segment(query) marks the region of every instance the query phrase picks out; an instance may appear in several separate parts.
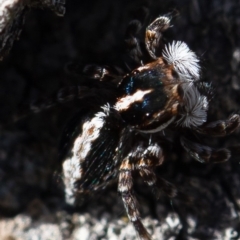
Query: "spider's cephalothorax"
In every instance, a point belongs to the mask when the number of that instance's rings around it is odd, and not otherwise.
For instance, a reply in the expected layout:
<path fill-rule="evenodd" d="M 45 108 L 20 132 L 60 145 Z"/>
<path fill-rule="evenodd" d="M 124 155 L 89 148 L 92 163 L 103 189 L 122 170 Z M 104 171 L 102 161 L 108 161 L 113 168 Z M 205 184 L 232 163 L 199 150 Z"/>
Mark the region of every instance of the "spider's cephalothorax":
<path fill-rule="evenodd" d="M 147 27 L 145 37 L 145 45 L 148 53 L 153 61 L 145 64 L 141 61 L 142 52 L 136 36 L 139 29 L 139 22 L 135 21 L 131 22 L 129 28 L 134 30 L 127 35 L 126 43 L 129 43 L 129 54 L 134 60 L 139 61 L 139 67 L 122 77 L 111 74 L 111 68 L 94 66 L 85 69 L 85 72 L 96 69 L 93 78 L 103 83 L 112 79 L 115 97 L 101 105 L 95 104 L 91 110 L 87 107 L 81 110 L 71 124 L 71 133 L 67 132 L 68 140 L 64 145 L 68 152 L 63 161 L 63 180 L 65 187 L 66 199 L 67 203 L 74 203 L 77 194 L 93 191 L 104 187 L 113 179 L 118 179 L 118 190 L 121 196 L 129 218 L 133 224 L 140 239 L 152 239 L 143 226 L 137 206 L 137 201 L 133 191 L 133 171 L 137 171 L 146 183 L 152 188 L 156 194 L 161 190 L 171 198 L 177 196 L 177 190 L 172 185 L 155 174 L 154 168 L 162 163 L 164 159 L 164 153 L 159 136 L 166 129 L 180 129 L 189 129 L 196 133 L 218 137 L 231 133 L 240 127 L 240 118 L 238 114 L 231 115 L 227 120 L 207 123 L 207 113 L 209 101 L 207 91 L 205 96 L 199 88 L 200 71 L 199 60 L 195 53 L 191 51 L 184 42 L 176 41 L 166 45 L 161 49 L 162 55 L 157 58 L 156 53 L 159 49 L 162 34 L 170 25 L 170 14 L 159 17 Z M 192 157 L 201 162 L 220 162 L 228 160 L 232 153 L 227 149 L 214 149 L 189 140 L 183 135 L 180 140 L 182 146 Z M 82 97 L 87 91 L 81 92 L 79 87 L 74 95 Z M 98 90 L 94 89 L 91 93 L 98 94 Z"/>

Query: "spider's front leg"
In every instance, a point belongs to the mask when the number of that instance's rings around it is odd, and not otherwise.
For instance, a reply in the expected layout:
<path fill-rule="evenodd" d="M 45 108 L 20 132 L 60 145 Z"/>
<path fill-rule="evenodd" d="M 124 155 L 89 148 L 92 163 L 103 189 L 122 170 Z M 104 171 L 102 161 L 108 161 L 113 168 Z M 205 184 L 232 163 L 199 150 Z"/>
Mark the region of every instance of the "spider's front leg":
<path fill-rule="evenodd" d="M 190 156 L 202 163 L 209 163 L 207 162 L 217 163 L 227 161 L 231 156 L 231 152 L 230 150 L 225 148 L 217 149 L 212 148 L 189 140 L 183 137 L 181 139 L 181 144 Z M 196 131 L 201 134 L 207 135 L 213 137 L 221 137 L 230 134 L 239 129 L 240 125 L 240 115 L 238 114 L 232 114 L 228 119 L 224 120 L 212 121 L 214 122 L 206 123 L 204 124 L 195 128 Z"/>
<path fill-rule="evenodd" d="M 153 59 L 157 59 L 156 53 L 159 46 L 160 39 L 162 38 L 162 33 L 170 27 L 171 15 L 172 14 L 168 14 L 159 17 L 156 19 L 147 27 L 145 35 L 145 42 L 146 48 L 149 54 Z"/>
<path fill-rule="evenodd" d="M 228 119 L 224 120 L 220 120 L 212 122 L 206 123 L 196 128 L 196 131 L 199 133 L 214 137 L 219 137 L 224 136 L 230 134 L 240 128 L 240 115 L 238 114 L 232 114 Z"/>
<path fill-rule="evenodd" d="M 226 149 L 227 148 L 216 149 L 191 141 L 183 137 L 181 139 L 181 144 L 188 154 L 196 160 L 202 163 L 209 163 L 207 162 L 216 163 L 228 161 L 231 156 L 231 154 L 230 150 Z"/>

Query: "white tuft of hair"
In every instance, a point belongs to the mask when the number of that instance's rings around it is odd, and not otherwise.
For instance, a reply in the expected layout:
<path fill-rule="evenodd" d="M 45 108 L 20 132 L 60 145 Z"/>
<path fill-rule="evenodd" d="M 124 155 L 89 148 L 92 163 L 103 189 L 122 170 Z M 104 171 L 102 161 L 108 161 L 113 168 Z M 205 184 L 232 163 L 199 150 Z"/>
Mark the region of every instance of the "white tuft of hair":
<path fill-rule="evenodd" d="M 207 119 L 208 101 L 206 96 L 201 95 L 198 90 L 194 85 L 190 84 L 183 84 L 183 88 L 184 94 L 183 99 L 184 103 L 183 112 L 181 113 L 181 117 L 179 121 L 178 122 L 181 126 L 186 127 L 196 127 L 202 125 Z"/>
<path fill-rule="evenodd" d="M 170 44 L 167 44 L 163 50 L 162 54 L 164 59 L 166 60 L 169 65 L 173 64 L 174 68 L 174 69 L 179 75 L 181 80 L 194 81 L 199 79 L 200 77 L 200 69 L 199 60 L 197 56 L 194 52 L 190 50 L 186 43 L 179 41 L 174 41 Z"/>

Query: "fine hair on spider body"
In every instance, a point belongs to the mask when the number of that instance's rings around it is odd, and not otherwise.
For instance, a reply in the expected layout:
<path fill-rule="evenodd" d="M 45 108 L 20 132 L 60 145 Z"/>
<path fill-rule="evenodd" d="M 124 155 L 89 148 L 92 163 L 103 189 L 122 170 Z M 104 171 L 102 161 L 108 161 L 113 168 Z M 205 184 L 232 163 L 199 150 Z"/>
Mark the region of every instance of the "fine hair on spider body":
<path fill-rule="evenodd" d="M 138 172 L 140 176 L 154 192 L 158 199 L 160 191 L 164 192 L 170 199 L 179 195 L 179 191 L 170 183 L 163 179 L 154 172 L 155 168 L 163 163 L 165 154 L 164 147 L 161 143 L 164 139 L 163 131 L 167 129 L 177 132 L 181 129 L 180 143 L 184 150 L 193 158 L 202 163 L 217 163 L 227 161 L 231 156 L 231 152 L 228 148 L 215 149 L 197 142 L 190 141 L 184 133 L 184 129 L 192 132 L 197 135 L 204 135 L 212 137 L 220 137 L 230 134 L 240 128 L 240 114 L 233 114 L 228 119 L 211 122 L 207 122 L 209 103 L 208 93 L 199 89 L 201 67 L 199 59 L 195 53 L 183 41 L 173 41 L 164 45 L 162 41 L 162 35 L 170 26 L 171 14 L 167 14 L 158 17 L 145 28 L 145 50 L 152 61 L 144 62 L 144 54 L 137 36 L 142 26 L 139 20 L 130 21 L 125 38 L 126 47 L 130 58 L 137 63 L 138 67 L 128 72 L 108 66 L 88 65 L 83 70 L 84 75 L 97 82 L 97 88 L 81 85 L 61 91 L 58 96 L 58 103 L 75 99 L 86 99 L 90 96 L 108 99 L 104 102 L 92 103 L 91 107 L 83 107 L 64 133 L 61 147 L 62 169 L 62 178 L 65 189 L 65 196 L 67 204 L 76 204 L 77 194 L 91 193 L 106 187 L 112 180 L 117 179 L 118 183 L 118 191 L 121 197 L 129 219 L 133 225 L 140 240 L 148 240 L 152 239 L 142 223 L 137 201 L 133 188 L 134 177 L 133 172 Z M 159 57 L 155 54 L 160 51 Z M 106 87 L 108 83 L 112 87 Z"/>

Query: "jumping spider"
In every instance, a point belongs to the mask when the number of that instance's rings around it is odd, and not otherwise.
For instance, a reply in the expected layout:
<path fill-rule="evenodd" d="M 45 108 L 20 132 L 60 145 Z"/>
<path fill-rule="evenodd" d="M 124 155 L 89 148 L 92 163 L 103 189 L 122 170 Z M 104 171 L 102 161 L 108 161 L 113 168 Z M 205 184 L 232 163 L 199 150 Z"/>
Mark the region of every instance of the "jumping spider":
<path fill-rule="evenodd" d="M 199 60 L 195 53 L 190 50 L 186 43 L 179 41 L 174 41 L 165 45 L 162 42 L 162 33 L 170 27 L 171 13 L 156 18 L 146 29 L 145 36 L 145 46 L 147 54 L 152 60 L 146 63 L 142 60 L 144 55 L 137 35 L 142 27 L 138 20 L 130 22 L 126 36 L 129 55 L 134 61 L 138 63 L 138 67 L 126 74 L 106 66 L 90 65 L 86 66 L 83 72 L 95 81 L 98 88 L 90 88 L 86 86 L 79 86 L 70 88 L 70 92 L 61 91 L 58 96 L 59 101 L 74 97 L 86 99 L 86 107 L 82 107 L 78 115 L 74 118 L 65 132 L 62 148 L 66 153 L 63 158 L 62 169 L 66 200 L 69 204 L 74 204 L 77 194 L 95 191 L 105 187 L 114 179 L 118 179 L 118 191 L 121 196 L 129 219 L 133 224 L 140 239 L 152 239 L 142 223 L 137 202 L 133 189 L 133 171 L 138 172 L 141 177 L 154 191 L 157 196 L 160 190 L 172 199 L 179 193 L 173 185 L 156 175 L 154 171 L 155 167 L 161 165 L 164 160 L 164 149 L 163 144 L 167 130 L 179 131 L 181 135 L 180 142 L 182 146 L 191 157 L 202 163 L 212 162 L 211 163 L 227 161 L 231 155 L 230 150 L 224 148 L 220 149 L 214 149 L 188 139 L 185 132 L 193 132 L 195 136 L 199 134 L 214 137 L 224 136 L 237 130 L 240 125 L 240 115 L 234 114 L 224 121 L 220 120 L 212 122 L 207 122 L 209 100 L 208 89 L 200 80 L 200 69 Z M 92 96 L 100 98 L 99 103 L 87 104 Z M 161 56 L 156 56 L 156 52 L 161 52 Z M 101 102 L 101 97 L 108 100 Z M 109 89 L 107 83 L 111 83 Z"/>

